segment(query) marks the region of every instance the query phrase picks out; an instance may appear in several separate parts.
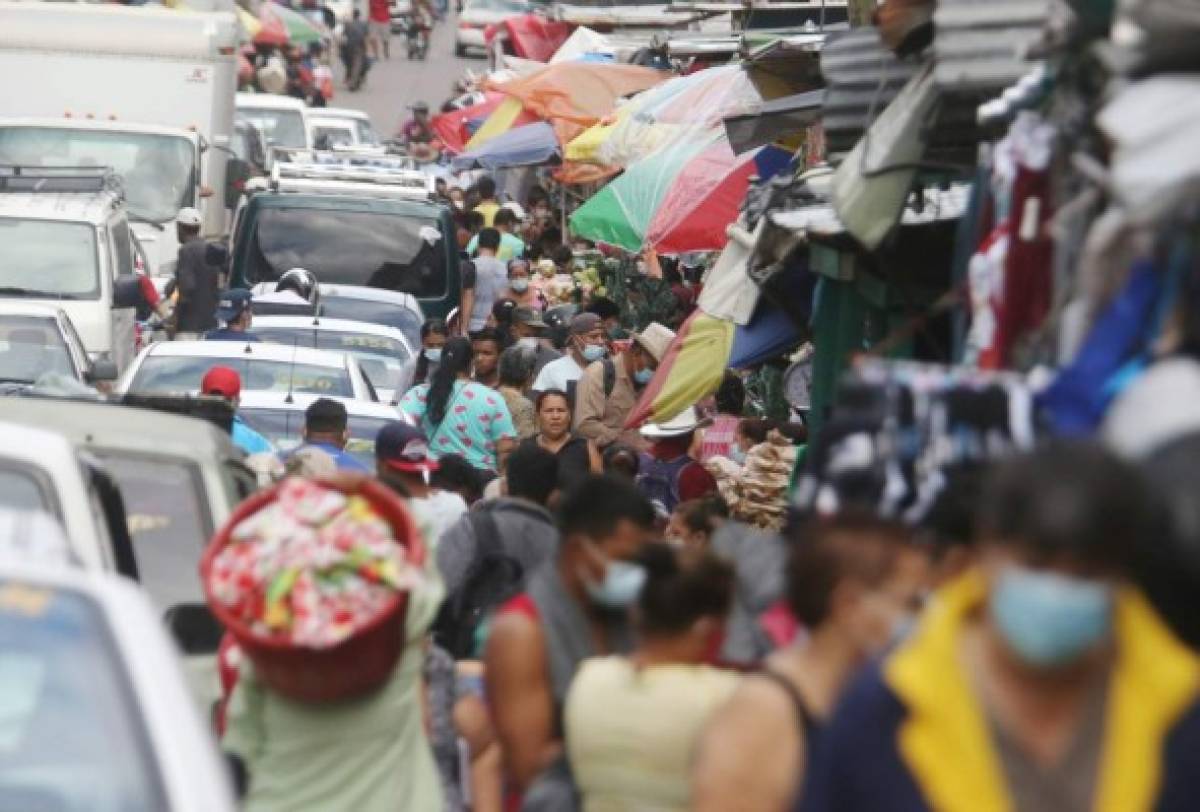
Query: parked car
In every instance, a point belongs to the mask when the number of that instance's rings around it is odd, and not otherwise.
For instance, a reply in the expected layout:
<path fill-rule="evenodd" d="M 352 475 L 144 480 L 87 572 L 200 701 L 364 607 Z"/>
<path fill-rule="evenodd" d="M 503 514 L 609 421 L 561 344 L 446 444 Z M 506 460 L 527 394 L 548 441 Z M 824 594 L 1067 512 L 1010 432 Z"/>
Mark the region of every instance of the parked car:
<path fill-rule="evenodd" d="M 301 346 L 347 353 L 355 357 L 383 402 L 392 402 L 400 393 L 395 392 L 404 365 L 413 355 L 412 344 L 400 330 L 387 326 L 360 321 L 307 316 L 255 316 L 253 332 L 265 341 L 291 346 Z"/>
<path fill-rule="evenodd" d="M 507 19 L 531 13 L 532 5 L 522 0 L 465 0 L 462 11 L 459 15 L 456 31 L 454 52 L 456 56 L 464 56 L 468 49 L 486 50 L 487 44 L 485 33 L 488 26 L 500 23 Z"/>
<path fill-rule="evenodd" d="M 309 148 L 313 145 L 308 138 L 306 116 L 309 108 L 303 101 L 289 96 L 265 93 L 236 93 L 235 121 L 244 121 L 256 127 L 262 135 L 268 147 Z"/>
<path fill-rule="evenodd" d="M 310 395 L 295 395 L 290 398 L 278 392 L 251 392 L 244 395 L 238 411 L 243 420 L 269 439 L 283 454 L 301 445 L 306 409 L 317 397 Z M 374 452 L 375 440 L 380 429 L 389 422 L 402 419 L 402 415 L 393 407 L 385 404 L 335 398 L 345 405 L 348 415 L 350 437 L 345 450 L 373 471 L 375 466 Z"/>
<path fill-rule="evenodd" d="M 343 143 L 355 146 L 376 146 L 381 143 L 368 114 L 362 111 L 348 108 L 318 107 L 309 109 L 306 113 L 310 134 L 310 140 L 314 145 L 319 144 L 318 136 L 324 128 L 339 128 L 337 134 L 345 133 L 349 137 Z"/>
<path fill-rule="evenodd" d="M 133 583 L 110 574 L 68 568 L 22 565 L 7 561 L 0 566 L 0 645 L 4 690 L 4 712 L 0 716 L 0 798 L 5 809 L 66 811 L 139 809 L 172 812 L 232 812 L 236 808 L 229 777 L 211 735 L 191 704 L 175 651 L 149 602 Z"/>
<path fill-rule="evenodd" d="M 223 365 L 236 369 L 241 375 L 243 392 L 261 390 L 345 397 L 373 401 L 378 400 L 377 394 L 353 357 L 345 354 L 262 342 L 206 341 L 156 342 L 143 350 L 114 388 L 119 393 L 197 393 L 204 375 L 212 366 Z"/>
<path fill-rule="evenodd" d="M 423 308 L 416 298 L 410 294 L 385 289 L 352 285 L 333 285 L 321 284 L 319 302 L 316 315 L 325 318 L 362 322 L 393 328 L 401 332 L 411 347 L 420 347 L 420 328 L 425 319 Z M 258 315 L 285 315 L 313 317 L 312 308 L 285 304 L 261 302 L 255 298 L 256 325 Z M 252 289 L 256 297 L 274 291 L 274 283 L 261 283 Z"/>
<path fill-rule="evenodd" d="M 33 384 L 47 374 L 61 375 L 83 384 L 115 380 L 117 376 L 116 365 L 109 359 L 92 360 L 88 355 L 82 341 L 66 313 L 58 307 L 0 300 L 0 387 L 25 387 Z"/>

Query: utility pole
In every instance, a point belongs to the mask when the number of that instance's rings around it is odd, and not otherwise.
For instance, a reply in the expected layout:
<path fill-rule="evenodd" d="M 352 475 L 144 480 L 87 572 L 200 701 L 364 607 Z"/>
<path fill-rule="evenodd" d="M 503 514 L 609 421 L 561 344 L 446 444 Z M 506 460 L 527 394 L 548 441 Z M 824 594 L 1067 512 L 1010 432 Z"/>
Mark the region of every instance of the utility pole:
<path fill-rule="evenodd" d="M 848 14 L 851 27 L 863 26 L 872 24 L 872 17 L 877 5 L 876 0 L 848 0 Z"/>

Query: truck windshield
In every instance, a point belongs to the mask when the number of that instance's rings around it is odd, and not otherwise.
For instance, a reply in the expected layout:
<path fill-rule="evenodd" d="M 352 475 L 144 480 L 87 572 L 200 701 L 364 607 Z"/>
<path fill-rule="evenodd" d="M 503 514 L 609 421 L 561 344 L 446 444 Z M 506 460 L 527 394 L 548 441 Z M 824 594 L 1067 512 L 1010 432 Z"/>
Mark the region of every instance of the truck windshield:
<path fill-rule="evenodd" d="M 301 267 L 310 270 L 322 283 L 367 286 L 409 293 L 419 298 L 439 298 L 446 295 L 448 284 L 445 252 L 437 219 L 386 213 L 328 209 L 263 207 L 259 211 L 246 275 L 252 283 L 273 281 L 290 268 Z"/>
<path fill-rule="evenodd" d="M 303 148 L 307 146 L 305 126 L 302 114 L 296 110 L 281 109 L 247 108 L 238 107 L 236 117 L 257 127 L 268 145 L 290 148 Z"/>
<path fill-rule="evenodd" d="M 162 224 L 173 220 L 181 208 L 194 205 L 196 182 L 195 148 L 186 137 L 117 131 L 20 126 L 0 128 L 0 163 L 28 166 L 92 166 L 109 167 L 122 177 L 130 219 Z"/>
<path fill-rule="evenodd" d="M 99 297 L 99 276 L 95 232 L 88 224 L 55 221 L 0 218 L 0 297 L 22 296 L 32 298 L 75 299 L 94 299 Z"/>

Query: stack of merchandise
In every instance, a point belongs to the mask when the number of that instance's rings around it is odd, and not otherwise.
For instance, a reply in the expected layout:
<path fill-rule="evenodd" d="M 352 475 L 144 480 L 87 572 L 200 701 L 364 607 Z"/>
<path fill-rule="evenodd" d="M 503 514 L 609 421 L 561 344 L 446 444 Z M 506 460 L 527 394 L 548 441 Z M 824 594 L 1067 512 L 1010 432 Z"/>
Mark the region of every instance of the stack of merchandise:
<path fill-rule="evenodd" d="M 745 464 L 739 470 L 735 463 L 720 457 L 710 460 L 706 467 L 717 481 L 719 492 L 729 506 L 734 519 L 765 529 L 781 529 L 786 518 L 790 477 L 796 461 L 798 451 L 788 438 L 776 431 L 771 431 L 766 442 L 754 446 L 747 454 Z"/>

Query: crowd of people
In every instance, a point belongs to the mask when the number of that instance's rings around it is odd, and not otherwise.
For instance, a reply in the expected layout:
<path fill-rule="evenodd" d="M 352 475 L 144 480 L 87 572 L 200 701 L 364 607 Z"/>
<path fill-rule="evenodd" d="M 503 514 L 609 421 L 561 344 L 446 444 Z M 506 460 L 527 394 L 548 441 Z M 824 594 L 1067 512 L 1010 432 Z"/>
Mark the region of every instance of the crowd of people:
<path fill-rule="evenodd" d="M 748 416 L 742 375 L 729 371 L 717 393 L 667 421 L 631 428 L 627 420 L 675 338 L 669 326 L 600 296 L 583 294 L 562 321 L 535 295 L 530 266 L 554 257 L 557 246 L 497 199 L 487 178 L 457 196 L 443 189 L 460 222 L 459 244 L 469 253 L 459 324 L 428 320 L 398 396 L 399 418 L 376 437 L 374 472 L 344 453 L 348 417 L 336 401 L 318 400 L 307 410 L 304 442 L 271 475 L 328 476 L 340 470 L 375 476 L 405 500 L 431 551 L 428 589 L 409 604 L 406 656 L 384 689 L 336 709 L 280 701 L 228 652 L 223 744 L 248 775 L 246 809 L 651 810 L 1192 809 L 1200 800 L 1193 755 L 1200 733 L 1200 660 L 1163 622 L 1136 586 L 1139 550 L 1160 526 L 1159 505 L 1140 472 L 1094 443 L 1060 442 L 990 462 L 975 473 L 971 490 L 945 489 L 941 508 L 905 522 L 847 494 L 827 504 L 791 504 L 787 479 L 767 489 L 758 473 L 790 470 L 807 443 L 803 425 Z M 221 301 L 221 329 L 242 332 L 251 326 L 242 301 Z M 236 372 L 213 370 L 203 389 L 237 402 Z M 686 299 L 674 296 L 669 321 L 686 315 Z M 657 257 L 643 263 L 649 280 L 664 272 Z"/>

